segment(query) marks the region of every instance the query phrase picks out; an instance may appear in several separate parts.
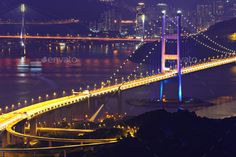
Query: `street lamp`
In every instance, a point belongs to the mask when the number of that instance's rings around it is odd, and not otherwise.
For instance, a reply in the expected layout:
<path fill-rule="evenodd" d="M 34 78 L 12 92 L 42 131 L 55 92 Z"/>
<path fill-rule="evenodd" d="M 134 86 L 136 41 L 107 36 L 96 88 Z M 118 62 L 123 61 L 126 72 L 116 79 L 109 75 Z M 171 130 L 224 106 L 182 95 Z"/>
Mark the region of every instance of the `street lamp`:
<path fill-rule="evenodd" d="M 25 4 L 21 4 L 20 9 L 22 13 L 25 13 L 26 12 L 26 8 Z"/>
<path fill-rule="evenodd" d="M 23 40 L 24 34 L 25 20 L 25 16 L 26 8 L 25 4 L 21 4 L 20 9 L 20 10 L 22 14 L 22 19 L 21 34 L 21 45 L 24 49 L 24 55 L 26 53 L 24 39 Z"/>
<path fill-rule="evenodd" d="M 161 11 L 164 16 L 166 14 L 166 10 L 163 10 Z"/>
<path fill-rule="evenodd" d="M 178 9 L 177 14 L 182 14 L 182 12 L 183 11 L 179 10 Z"/>

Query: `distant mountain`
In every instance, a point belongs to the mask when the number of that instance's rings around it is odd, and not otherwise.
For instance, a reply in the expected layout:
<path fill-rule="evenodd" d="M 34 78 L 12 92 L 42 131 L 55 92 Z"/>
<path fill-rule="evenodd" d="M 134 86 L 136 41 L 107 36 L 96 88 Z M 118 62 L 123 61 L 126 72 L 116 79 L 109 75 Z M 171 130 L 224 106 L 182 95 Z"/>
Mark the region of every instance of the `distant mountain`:
<path fill-rule="evenodd" d="M 229 35 L 236 32 L 236 18 L 226 21 L 221 22 L 216 24 L 209 28 L 208 32 L 206 33 L 213 35 L 215 35 L 225 38 Z"/>

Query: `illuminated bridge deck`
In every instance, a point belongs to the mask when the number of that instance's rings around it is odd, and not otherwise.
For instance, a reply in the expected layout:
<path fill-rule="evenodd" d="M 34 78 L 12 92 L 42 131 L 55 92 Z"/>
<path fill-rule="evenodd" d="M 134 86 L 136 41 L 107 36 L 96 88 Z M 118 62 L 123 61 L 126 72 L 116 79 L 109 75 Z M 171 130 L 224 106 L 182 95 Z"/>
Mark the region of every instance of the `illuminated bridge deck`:
<path fill-rule="evenodd" d="M 47 112 L 50 111 L 70 105 L 83 101 L 89 98 L 90 97 L 95 97 L 105 95 L 107 94 L 116 92 L 120 90 L 122 91 L 130 89 L 148 84 L 171 78 L 177 76 L 177 70 L 173 70 L 168 72 L 164 73 L 137 79 L 138 80 L 134 80 L 127 82 L 106 87 L 90 91 L 90 93 L 88 94 L 84 94 L 82 93 L 63 97 L 43 102 L 32 105 L 0 116 L 0 131 L 4 131 L 8 125 L 16 124 L 17 123 L 25 119 L 31 119 L 37 116 Z M 222 59 L 217 59 L 207 62 L 194 65 L 182 69 L 182 74 L 187 74 L 219 66 L 236 62 L 236 56 L 228 58 Z"/>

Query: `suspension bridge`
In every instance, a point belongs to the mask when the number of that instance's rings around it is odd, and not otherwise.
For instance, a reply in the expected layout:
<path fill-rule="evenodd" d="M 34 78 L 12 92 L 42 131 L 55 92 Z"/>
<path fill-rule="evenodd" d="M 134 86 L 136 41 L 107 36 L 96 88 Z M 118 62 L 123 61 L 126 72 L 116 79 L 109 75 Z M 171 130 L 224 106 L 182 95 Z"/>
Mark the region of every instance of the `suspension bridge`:
<path fill-rule="evenodd" d="M 176 27 L 177 33 L 169 35 L 165 33 L 166 18 L 168 17 L 165 12 L 163 12 L 162 21 L 162 32 L 161 43 L 162 47 L 161 52 L 161 69 L 156 73 L 152 72 L 144 76 L 142 74 L 138 77 L 134 75 L 137 71 L 154 52 L 150 51 L 142 60 L 142 61 L 126 79 L 123 78 L 119 79 L 116 76 L 125 66 L 129 59 L 125 60 L 125 61 L 106 82 L 102 82 L 100 87 L 92 89 L 83 90 L 79 92 L 75 92 L 71 95 L 53 99 L 38 103 L 4 114 L 0 116 L 0 130 L 2 134 L 3 147 L 9 144 L 13 141 L 17 141 L 19 139 L 25 139 L 28 141 L 35 139 L 49 142 L 49 147 L 44 148 L 12 149 L 2 148 L 0 151 L 4 152 L 15 151 L 21 151 L 25 152 L 30 151 L 50 150 L 57 149 L 63 150 L 80 147 L 88 147 L 109 144 L 115 143 L 119 140 L 115 138 L 103 139 L 77 139 L 55 138 L 44 137 L 37 135 L 37 118 L 41 115 L 54 110 L 82 102 L 88 102 L 88 109 L 90 106 L 90 100 L 116 93 L 118 97 L 118 103 L 121 103 L 121 93 L 128 90 L 153 83 L 157 82 L 161 82 L 160 89 L 160 101 L 163 101 L 164 82 L 162 81 L 173 78 L 178 78 L 178 101 L 182 103 L 184 91 L 182 91 L 182 76 L 192 73 L 228 64 L 231 64 L 236 62 L 235 50 L 230 49 L 212 39 L 201 31 L 198 35 L 208 40 L 213 46 L 204 43 L 194 35 L 189 34 L 188 32 L 181 27 L 181 21 L 183 16 L 179 10 L 177 13 L 176 21 L 171 21 Z M 186 37 L 191 38 L 204 47 L 208 48 L 209 50 L 218 53 L 217 56 L 210 57 L 206 59 L 196 61 L 185 67 L 181 62 L 181 58 L 182 52 L 181 48 L 182 32 L 189 35 Z M 174 53 L 169 54 L 167 50 L 167 40 L 176 40 L 176 48 L 173 49 Z M 54 147 L 50 144 L 52 142 L 62 142 L 81 143 L 77 145 L 73 145 Z M 168 60 L 175 61 L 176 65 L 172 68 L 168 67 L 166 63 Z M 25 122 L 29 123 L 30 134 L 25 134 Z M 27 39 L 27 36 L 22 35 L 14 38 Z M 191 27 L 193 25 L 184 17 L 184 18 Z M 129 57 L 135 55 L 136 51 L 134 51 Z M 138 46 L 141 47 L 143 43 Z"/>
<path fill-rule="evenodd" d="M 67 36 L 60 36 L 62 35 L 55 36 L 47 35 L 49 36 L 32 35 L 23 35 L 25 36 L 17 35 L 2 35 L 1 34 L 0 39 L 28 39 L 45 40 L 69 40 L 86 41 L 96 41 L 113 42 L 140 42 L 141 39 L 140 38 L 132 37 L 126 37 L 122 38 L 116 37 L 113 38 L 109 37 L 88 37 L 72 36 L 73 35 Z M 146 39 L 143 41 L 148 42 L 153 42 L 158 40 L 160 39 Z"/>

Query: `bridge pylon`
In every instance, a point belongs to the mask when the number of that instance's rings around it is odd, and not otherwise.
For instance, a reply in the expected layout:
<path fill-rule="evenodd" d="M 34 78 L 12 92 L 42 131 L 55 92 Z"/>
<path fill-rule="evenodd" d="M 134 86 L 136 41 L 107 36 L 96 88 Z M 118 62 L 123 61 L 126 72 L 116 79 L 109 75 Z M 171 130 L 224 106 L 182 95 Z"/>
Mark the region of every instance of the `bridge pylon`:
<path fill-rule="evenodd" d="M 161 43 L 162 41 L 161 56 L 161 73 L 164 73 L 171 69 L 167 67 L 166 66 L 166 61 L 171 60 L 177 61 L 177 64 L 176 69 L 178 73 L 178 98 L 179 102 L 182 102 L 183 99 L 182 94 L 182 83 L 181 64 L 181 50 L 180 46 L 181 42 L 181 11 L 177 11 L 177 34 L 173 34 L 167 35 L 165 29 L 166 31 L 166 11 L 162 11 L 162 38 Z M 177 43 L 176 50 L 175 54 L 172 53 L 172 54 L 166 52 L 166 46 L 167 40 L 176 40 Z M 160 90 L 160 100 L 163 101 L 164 95 L 164 81 L 161 81 Z"/>

